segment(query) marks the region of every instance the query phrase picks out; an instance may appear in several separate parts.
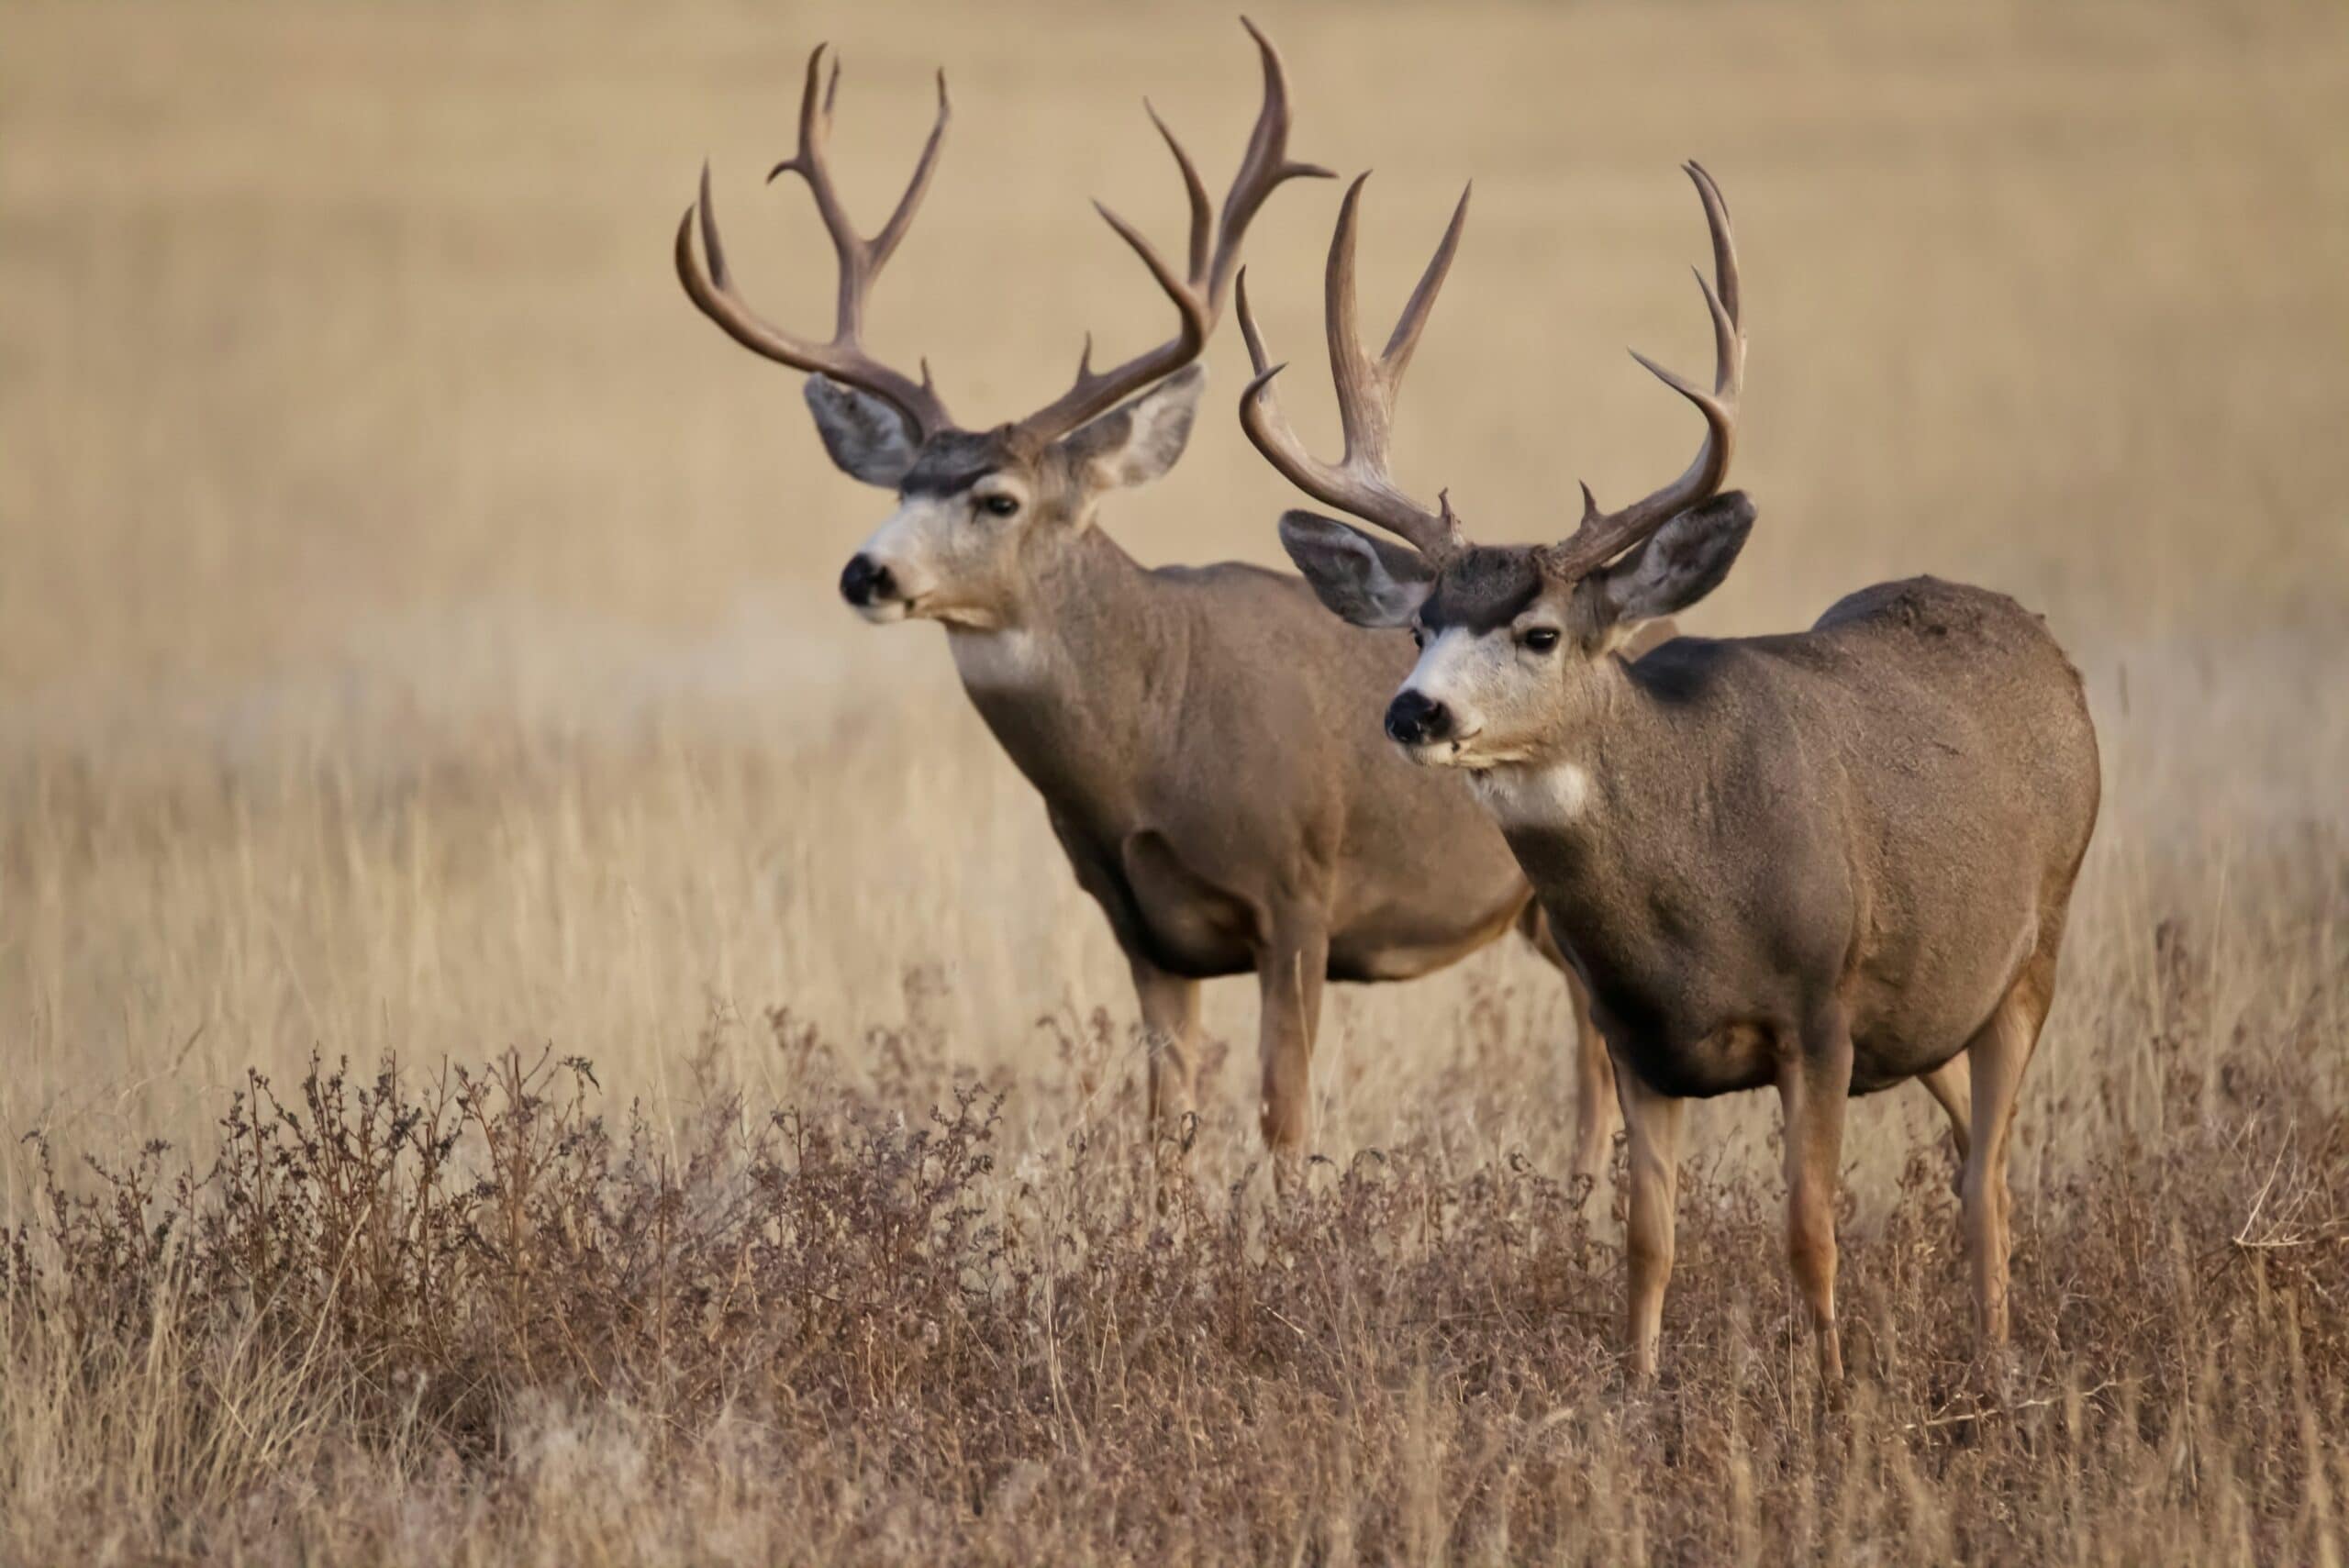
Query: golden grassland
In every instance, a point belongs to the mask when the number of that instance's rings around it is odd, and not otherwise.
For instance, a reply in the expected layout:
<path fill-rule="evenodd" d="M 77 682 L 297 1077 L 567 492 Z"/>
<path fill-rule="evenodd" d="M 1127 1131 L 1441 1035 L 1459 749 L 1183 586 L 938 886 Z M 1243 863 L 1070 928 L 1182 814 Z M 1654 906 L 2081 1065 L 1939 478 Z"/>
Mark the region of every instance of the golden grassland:
<path fill-rule="evenodd" d="M 1217 176 L 1253 111 L 1253 63 L 1229 18 L 1080 5 L 936 8 L 863 6 L 0 6 L 0 1556 L 10 1561 L 1849 1561 L 2340 1562 L 2349 1500 L 2349 27 L 2332 6 L 1272 6 L 1259 15 L 1291 60 L 1301 157 L 1373 168 L 1363 261 L 1373 313 L 1402 295 L 1464 178 L 1477 179 L 1468 239 L 1404 405 L 1403 465 L 1496 539 L 1562 532 L 1576 477 L 1620 497 L 1678 468 L 1694 431 L 1620 347 L 1701 365 L 1698 210 L 1674 163 L 1702 156 L 1736 207 L 1753 349 L 1741 470 L 1763 522 L 1697 630 L 1786 628 L 1864 582 L 1925 570 L 2002 587 L 2045 612 L 2087 675 L 2107 755 L 2106 807 L 2017 1138 L 2019 1373 L 2000 1405 L 1970 1368 L 1946 1155 L 1920 1095 L 1871 1099 L 1854 1117 L 1844 1243 L 1855 1385 L 1840 1411 L 1820 1406 L 1780 1267 L 1767 1106 L 1709 1105 L 1694 1120 L 1663 1385 L 1628 1391 L 1610 1349 L 1619 1277 L 1609 1203 L 1564 1191 L 1566 1007 L 1544 968 L 1510 947 L 1412 986 L 1336 989 L 1315 1069 L 1321 1151 L 1308 1199 L 1276 1210 L 1252 1169 L 1252 984 L 1210 987 L 1208 1029 L 1227 1048 L 1175 1201 L 1148 1191 L 1123 965 L 925 627 L 875 632 L 838 607 L 830 579 L 885 505 L 824 462 L 789 374 L 730 348 L 678 297 L 666 247 L 707 152 L 745 288 L 782 319 L 821 319 L 830 262 L 800 193 L 757 183 L 786 145 L 803 51 L 829 37 L 848 59 L 836 159 L 868 225 L 916 150 L 942 62 L 957 114 L 938 185 L 877 301 L 881 349 L 930 356 L 958 414 L 988 421 L 1051 395 L 1087 327 L 1112 350 L 1164 329 L 1144 276 L 1088 211 L 1091 195 L 1169 234 L 1179 195 L 1136 99 L 1147 90 Z M 1271 559 L 1284 492 L 1228 417 L 1245 358 L 1228 335 L 1194 449 L 1167 483 L 1112 504 L 1106 525 L 1143 560 Z M 1278 353 L 1313 363 L 1332 188 L 1286 191 L 1252 243 L 1252 288 Z M 1311 438 L 1334 428 L 1308 376 L 1288 395 Z"/>

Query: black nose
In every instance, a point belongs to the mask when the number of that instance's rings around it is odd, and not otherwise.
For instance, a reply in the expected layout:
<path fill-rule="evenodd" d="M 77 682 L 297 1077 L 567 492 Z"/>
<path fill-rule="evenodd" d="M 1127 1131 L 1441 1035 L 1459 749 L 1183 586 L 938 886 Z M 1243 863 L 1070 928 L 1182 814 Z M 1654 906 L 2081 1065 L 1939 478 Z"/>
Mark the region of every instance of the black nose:
<path fill-rule="evenodd" d="M 1394 698 L 1386 713 L 1385 727 L 1388 737 L 1404 745 L 1418 745 L 1442 740 L 1452 732 L 1452 717 L 1442 703 L 1431 700 L 1416 689 L 1406 689 Z"/>
<path fill-rule="evenodd" d="M 839 581 L 841 596 L 852 606 L 867 606 L 892 599 L 896 595 L 896 584 L 888 568 L 876 562 L 864 553 L 859 553 L 847 563 Z"/>

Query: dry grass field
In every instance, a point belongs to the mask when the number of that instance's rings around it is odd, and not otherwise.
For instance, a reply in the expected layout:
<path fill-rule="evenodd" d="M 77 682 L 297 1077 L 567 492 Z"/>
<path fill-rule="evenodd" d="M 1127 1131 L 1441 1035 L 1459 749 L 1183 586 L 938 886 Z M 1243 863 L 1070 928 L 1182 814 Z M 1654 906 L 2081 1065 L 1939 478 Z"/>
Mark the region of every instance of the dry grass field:
<path fill-rule="evenodd" d="M 1502 539 L 1564 532 L 1575 477 L 1620 498 L 1678 468 L 1694 425 L 1620 350 L 1701 365 L 1700 223 L 1675 161 L 1701 155 L 1737 205 L 1753 352 L 1740 473 L 1763 522 L 1698 630 L 1787 628 L 1862 583 L 1925 570 L 2005 588 L 2045 613 L 2087 674 L 2105 748 L 2107 802 L 2017 1139 L 2018 1378 L 2000 1401 L 1972 1370 L 1947 1152 L 1919 1094 L 1854 1110 L 1844 1233 L 1851 1397 L 1822 1405 L 1781 1265 L 1772 1106 L 1709 1104 L 1693 1119 L 1661 1385 L 1627 1388 L 1615 1355 L 1616 1218 L 1565 1189 L 1568 1016 L 1554 980 L 1515 946 L 1412 986 L 1336 989 L 1315 1071 L 1321 1151 L 1306 1199 L 1280 1207 L 1253 1167 L 1252 984 L 1210 986 L 1208 1100 L 1179 1202 L 1152 1204 L 1124 967 L 927 627 L 870 629 L 838 606 L 831 580 L 885 506 L 823 460 L 791 375 L 729 346 L 678 295 L 667 243 L 707 152 L 746 289 L 784 320 L 819 318 L 830 262 L 802 194 L 757 183 L 788 144 L 799 61 L 826 37 L 847 57 L 836 158 L 868 224 L 919 143 L 932 65 L 948 67 L 958 113 L 938 183 L 875 309 L 884 350 L 928 354 L 966 417 L 1004 417 L 1055 390 L 1086 327 L 1123 352 L 1163 311 L 1086 197 L 1172 233 L 1178 195 L 1136 100 L 1147 90 L 1219 177 L 1253 112 L 1253 65 L 1230 19 L 1126 6 L 10 4 L 0 17 L 0 1562 L 2342 1562 L 2349 1522 L 2349 50 L 2339 5 L 1269 5 L 1297 88 L 1299 156 L 1370 168 L 1365 297 L 1391 309 L 1468 175 L 1478 205 L 1406 406 L 1403 466 Z M 1285 492 L 1229 417 L 1246 361 L 1227 332 L 1201 431 L 1168 482 L 1111 506 L 1107 526 L 1143 560 L 1271 559 Z M 1270 334 L 1309 361 L 1334 188 L 1290 187 L 1256 228 L 1251 277 Z M 1335 428 L 1312 376 L 1288 391 L 1308 438 Z"/>

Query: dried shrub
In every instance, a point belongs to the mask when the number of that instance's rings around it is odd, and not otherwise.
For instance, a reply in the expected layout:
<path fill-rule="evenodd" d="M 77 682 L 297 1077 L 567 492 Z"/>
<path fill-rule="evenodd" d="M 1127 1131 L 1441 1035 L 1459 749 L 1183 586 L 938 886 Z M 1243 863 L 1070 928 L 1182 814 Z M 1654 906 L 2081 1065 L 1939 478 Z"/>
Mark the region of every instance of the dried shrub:
<path fill-rule="evenodd" d="M 1882 1229 L 1845 1239 L 1854 1386 L 1840 1409 L 1821 1400 L 1781 1270 L 1776 1196 L 1691 1164 L 1662 1384 L 1628 1389 L 1612 1347 L 1620 1280 L 1609 1218 L 1518 1155 L 1466 1166 L 1427 1138 L 1322 1167 L 1297 1203 L 1156 1178 L 1154 1162 L 1097 1120 L 1004 1163 L 1000 1094 L 950 1084 L 934 1040 L 893 1044 L 885 1093 L 944 1089 L 924 1118 L 835 1086 L 821 1106 L 755 1112 L 718 1084 L 675 1126 L 606 1107 L 589 1064 L 547 1052 L 423 1076 L 317 1062 L 290 1096 L 256 1073 L 230 1099 L 209 1166 L 175 1174 L 161 1145 L 67 1179 L 44 1151 L 37 1212 L 10 1234 L 5 1305 L 18 1541 L 147 1499 L 116 1546 L 206 1559 L 488 1542 L 499 1553 L 688 1560 L 736 1551 L 856 1559 L 1626 1559 L 2040 1557 L 2089 1547 L 2128 1560 L 2216 1552 L 2309 1561 L 2338 1540 L 2349 1344 L 2349 1128 L 2310 1040 L 2230 1045 L 2214 1095 L 2165 1094 L 2162 1117 L 2026 1197 L 2015 1264 L 2020 1380 L 2001 1392 L 1973 1362 L 1945 1151 L 1917 1150 Z M 1054 1068 L 1014 1092 L 1063 1099 L 1103 1066 L 1107 1024 L 1067 1020 Z M 94 1461 L 76 1474 L 26 1463 L 22 1448 L 39 1419 Z M 2189 1028 L 2146 1048 L 2163 1073 L 2189 1072 Z M 803 1028 L 776 1016 L 778 1049 L 820 1054 Z M 126 1434 L 139 1419 L 173 1437 L 143 1454 Z"/>

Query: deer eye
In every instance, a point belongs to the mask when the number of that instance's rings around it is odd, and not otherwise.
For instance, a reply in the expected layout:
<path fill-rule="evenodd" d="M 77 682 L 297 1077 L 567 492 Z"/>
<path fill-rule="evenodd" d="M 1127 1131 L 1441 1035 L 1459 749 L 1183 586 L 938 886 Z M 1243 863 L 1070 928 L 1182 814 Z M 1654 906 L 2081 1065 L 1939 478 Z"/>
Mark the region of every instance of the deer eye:
<path fill-rule="evenodd" d="M 1560 633 L 1556 628 L 1548 627 L 1534 627 L 1525 631 L 1520 639 L 1522 647 L 1536 653 L 1544 654 L 1553 651 L 1559 644 Z"/>
<path fill-rule="evenodd" d="M 1018 497 L 1008 494 L 997 492 L 989 494 L 980 498 L 979 506 L 985 513 L 996 517 L 1008 517 L 1017 513 L 1019 508 L 1020 503 Z"/>

